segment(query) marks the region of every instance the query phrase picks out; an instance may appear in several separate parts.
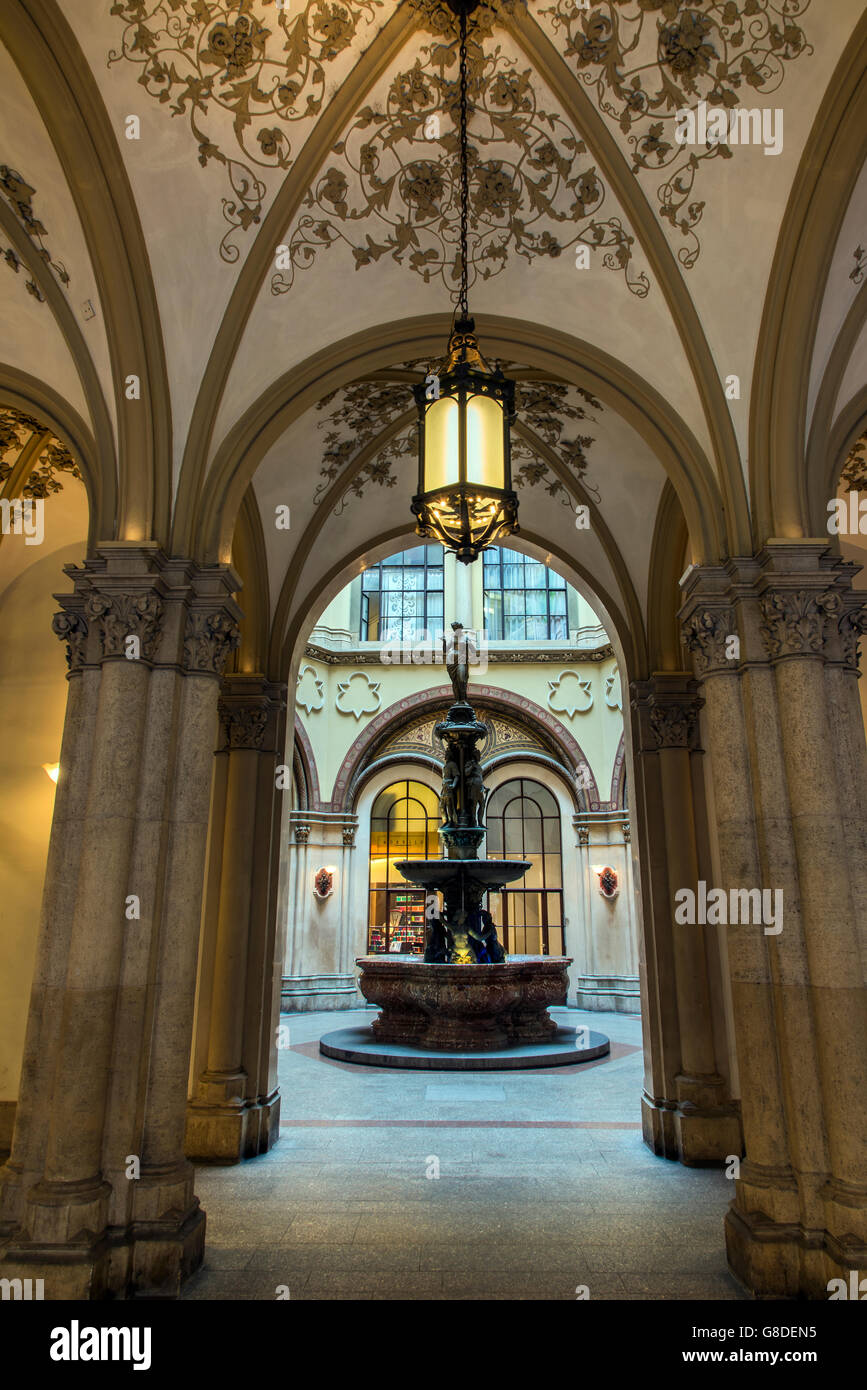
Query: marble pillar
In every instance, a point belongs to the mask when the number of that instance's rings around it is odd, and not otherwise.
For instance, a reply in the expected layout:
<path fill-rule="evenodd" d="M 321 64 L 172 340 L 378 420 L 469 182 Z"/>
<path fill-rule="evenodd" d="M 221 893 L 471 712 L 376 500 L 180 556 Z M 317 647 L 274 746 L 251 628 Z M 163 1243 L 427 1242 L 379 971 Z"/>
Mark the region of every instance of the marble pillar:
<path fill-rule="evenodd" d="M 221 738 L 216 760 L 209 882 L 205 908 L 194 1067 L 197 1079 L 186 1120 L 186 1154 L 196 1161 L 232 1163 L 266 1152 L 278 1138 L 280 1105 L 277 1083 L 277 1042 L 283 945 L 277 926 L 276 898 L 282 792 L 277 784 L 278 753 L 284 733 L 285 689 L 255 674 L 235 674 L 225 678 L 219 706 Z"/>
<path fill-rule="evenodd" d="M 641 856 L 647 935 L 642 964 L 647 1008 L 643 1011 L 646 1071 L 642 1109 L 644 1140 L 656 1152 L 688 1164 L 721 1163 L 742 1152 L 739 1109 L 732 1095 L 725 1024 L 718 979 L 719 963 L 712 928 L 699 923 L 679 925 L 674 919 L 674 894 L 681 889 L 693 890 L 708 871 L 707 853 L 699 832 L 704 821 L 703 784 L 695 769 L 702 757 L 698 736 L 699 700 L 695 681 L 688 673 L 666 672 L 633 684 L 631 695 L 640 797 L 644 799 L 643 825 L 647 847 Z"/>
<path fill-rule="evenodd" d="M 725 1225 L 729 1263 L 736 1276 L 760 1297 L 828 1298 L 828 1280 L 867 1267 L 867 1121 L 864 1078 L 865 1036 L 863 866 L 852 853 L 863 832 L 863 803 L 857 800 L 863 774 L 864 730 L 860 710 L 850 693 L 860 601 L 851 593 L 851 567 L 832 555 L 823 540 L 771 541 L 757 556 L 686 572 L 682 616 L 705 700 L 723 888 L 766 891 L 761 920 L 728 925 L 727 936 L 746 1151 Z"/>
<path fill-rule="evenodd" d="M 81 567 L 67 567 L 75 592 L 62 596 L 54 630 L 66 642 L 70 689 L 27 1035 L 25 1063 L 10 1161 L 0 1172 L 0 1271 L 6 1277 L 42 1277 L 49 1300 L 172 1293 L 202 1258 L 205 1222 L 181 1146 L 219 676 L 238 639 L 237 576 L 227 567 L 167 558 L 155 544 L 106 543 Z"/>

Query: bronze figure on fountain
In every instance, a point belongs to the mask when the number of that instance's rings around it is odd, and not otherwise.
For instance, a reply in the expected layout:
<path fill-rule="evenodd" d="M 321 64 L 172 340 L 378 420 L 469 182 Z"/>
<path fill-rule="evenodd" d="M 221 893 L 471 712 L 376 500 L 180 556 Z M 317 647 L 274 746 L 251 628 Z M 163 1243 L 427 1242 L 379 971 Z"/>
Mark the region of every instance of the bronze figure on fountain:
<path fill-rule="evenodd" d="M 486 726 L 478 721 L 467 696 L 470 665 L 477 652 L 471 638 L 460 623 L 452 623 L 453 637 L 443 644 L 445 664 L 456 697 L 445 718 L 434 728 L 444 747 L 439 831 L 446 854 L 440 861 L 408 862 L 397 867 L 412 881 L 442 891 L 444 902 L 442 917 L 429 917 L 424 960 L 433 964 L 494 964 L 506 961 L 491 915 L 481 907 L 486 893 L 524 874 L 529 865 L 521 861 L 481 860 L 478 853 L 485 835 L 484 808 L 487 797 L 478 746 L 487 736 Z"/>

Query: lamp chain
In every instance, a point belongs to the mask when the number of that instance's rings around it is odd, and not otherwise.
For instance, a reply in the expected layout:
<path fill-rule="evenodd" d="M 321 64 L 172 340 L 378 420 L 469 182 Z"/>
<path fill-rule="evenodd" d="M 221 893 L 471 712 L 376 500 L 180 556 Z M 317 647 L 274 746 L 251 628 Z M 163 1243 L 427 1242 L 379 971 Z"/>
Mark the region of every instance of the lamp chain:
<path fill-rule="evenodd" d="M 469 190 L 467 125 L 468 121 L 467 28 L 467 10 L 462 5 L 460 13 L 460 49 L 459 62 L 460 84 L 460 154 L 461 176 L 460 243 L 461 266 L 460 285 L 460 311 L 462 319 L 468 319 L 468 214 Z"/>

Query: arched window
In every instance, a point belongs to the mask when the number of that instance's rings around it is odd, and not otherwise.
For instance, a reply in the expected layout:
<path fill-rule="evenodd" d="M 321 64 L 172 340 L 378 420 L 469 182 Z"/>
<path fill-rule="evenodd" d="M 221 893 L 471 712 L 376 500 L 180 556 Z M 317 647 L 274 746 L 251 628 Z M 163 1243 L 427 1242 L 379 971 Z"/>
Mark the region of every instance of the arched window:
<path fill-rule="evenodd" d="M 513 888 L 489 895 L 489 907 L 507 952 L 512 954 L 559 955 L 564 954 L 561 834 L 559 806 L 549 789 L 534 781 L 521 778 L 504 783 L 490 795 L 486 813 L 488 858 L 526 859 L 531 865 L 524 878 Z"/>
<path fill-rule="evenodd" d="M 372 806 L 370 828 L 370 868 L 368 950 L 372 953 L 424 953 L 424 890 L 414 888 L 405 881 L 394 867 L 396 860 L 439 858 L 438 828 L 439 808 L 436 793 L 423 783 L 407 780 L 394 783 L 379 793 Z"/>

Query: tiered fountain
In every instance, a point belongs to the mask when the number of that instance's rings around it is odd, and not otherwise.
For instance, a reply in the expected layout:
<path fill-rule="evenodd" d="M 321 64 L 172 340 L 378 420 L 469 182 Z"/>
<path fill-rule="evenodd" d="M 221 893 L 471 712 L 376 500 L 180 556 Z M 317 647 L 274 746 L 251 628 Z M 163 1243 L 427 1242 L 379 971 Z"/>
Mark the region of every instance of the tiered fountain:
<path fill-rule="evenodd" d="M 531 866 L 527 861 L 478 858 L 483 839 L 486 792 L 477 746 L 488 732 L 466 698 L 470 660 L 462 624 L 452 623 L 454 636 L 444 654 L 456 700 L 435 730 L 444 747 L 440 835 L 445 853 L 440 859 L 399 861 L 395 868 L 412 884 L 427 889 L 425 957 L 381 955 L 358 957 L 361 993 L 382 1011 L 369 1028 L 344 1029 L 321 1038 L 320 1051 L 343 1060 L 398 1067 L 493 1069 L 573 1064 L 606 1054 L 610 1044 L 603 1034 L 561 1026 L 548 1015 L 548 1007 L 566 1004 L 569 958 L 514 956 L 508 960 L 489 913 L 482 907 L 484 896 L 522 878 Z M 441 914 L 436 908 L 438 892 L 444 898 Z"/>

